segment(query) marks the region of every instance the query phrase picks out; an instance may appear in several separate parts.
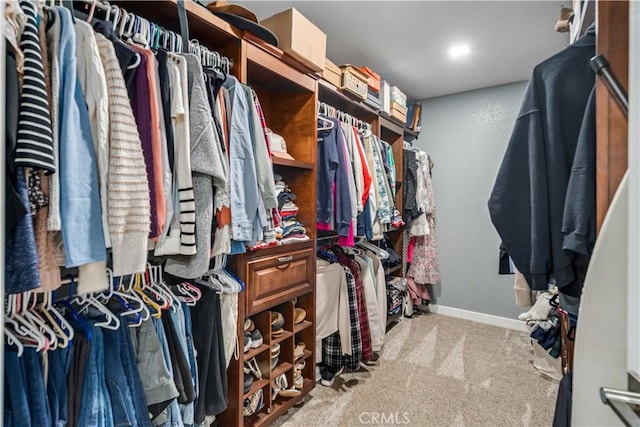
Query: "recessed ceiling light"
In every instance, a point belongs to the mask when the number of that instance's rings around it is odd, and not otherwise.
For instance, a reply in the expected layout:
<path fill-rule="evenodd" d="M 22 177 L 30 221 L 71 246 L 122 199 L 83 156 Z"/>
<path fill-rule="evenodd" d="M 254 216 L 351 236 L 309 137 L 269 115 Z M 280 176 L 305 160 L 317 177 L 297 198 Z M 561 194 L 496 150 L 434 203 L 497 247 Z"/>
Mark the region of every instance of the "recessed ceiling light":
<path fill-rule="evenodd" d="M 462 45 L 457 45 L 450 48 L 449 50 L 449 54 L 451 58 L 456 59 L 469 55 L 471 51 L 470 46 L 467 44 L 460 44 Z"/>

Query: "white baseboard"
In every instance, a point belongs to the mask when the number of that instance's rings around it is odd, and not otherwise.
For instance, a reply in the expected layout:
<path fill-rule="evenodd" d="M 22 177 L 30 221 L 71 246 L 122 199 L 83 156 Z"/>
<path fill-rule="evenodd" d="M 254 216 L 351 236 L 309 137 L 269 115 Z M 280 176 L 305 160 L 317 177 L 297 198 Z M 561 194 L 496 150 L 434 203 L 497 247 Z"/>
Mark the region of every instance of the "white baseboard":
<path fill-rule="evenodd" d="M 525 322 L 518 320 L 476 312 L 446 306 L 430 304 L 429 307 L 430 312 L 436 314 L 469 320 L 491 325 L 519 331 L 528 332 Z"/>

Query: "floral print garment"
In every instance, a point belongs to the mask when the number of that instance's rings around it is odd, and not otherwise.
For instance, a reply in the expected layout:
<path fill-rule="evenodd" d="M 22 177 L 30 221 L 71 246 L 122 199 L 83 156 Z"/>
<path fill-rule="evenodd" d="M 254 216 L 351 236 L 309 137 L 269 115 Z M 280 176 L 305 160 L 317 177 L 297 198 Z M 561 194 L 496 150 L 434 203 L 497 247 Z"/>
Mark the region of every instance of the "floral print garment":
<path fill-rule="evenodd" d="M 407 276 L 412 277 L 417 284 L 436 284 L 440 279 L 439 267 L 436 248 L 435 235 L 435 226 L 436 222 L 435 213 L 435 203 L 430 171 L 431 167 L 431 161 L 425 153 L 419 153 L 420 159 L 428 167 L 419 167 L 417 180 L 423 180 L 426 189 L 427 203 L 425 212 L 429 230 L 429 234 L 422 236 L 418 236 L 413 239 L 413 262 L 408 269 Z"/>

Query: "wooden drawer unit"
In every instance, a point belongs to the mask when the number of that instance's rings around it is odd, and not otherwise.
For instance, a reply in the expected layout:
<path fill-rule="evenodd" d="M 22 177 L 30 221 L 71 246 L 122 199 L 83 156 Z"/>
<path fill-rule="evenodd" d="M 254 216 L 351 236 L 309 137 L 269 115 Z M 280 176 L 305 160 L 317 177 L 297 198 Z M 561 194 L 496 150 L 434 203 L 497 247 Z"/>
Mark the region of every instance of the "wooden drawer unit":
<path fill-rule="evenodd" d="M 247 316 L 266 310 L 274 306 L 311 291 L 313 280 L 315 257 L 315 250 L 311 247 L 248 261 L 246 265 L 246 290 L 247 294 L 246 305 Z"/>

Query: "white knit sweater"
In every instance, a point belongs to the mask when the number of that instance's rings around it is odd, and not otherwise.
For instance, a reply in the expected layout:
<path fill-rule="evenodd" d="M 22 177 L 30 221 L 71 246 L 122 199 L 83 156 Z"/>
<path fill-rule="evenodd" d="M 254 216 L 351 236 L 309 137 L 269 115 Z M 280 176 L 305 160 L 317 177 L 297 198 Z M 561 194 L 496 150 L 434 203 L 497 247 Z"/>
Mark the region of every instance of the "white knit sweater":
<path fill-rule="evenodd" d="M 150 200 L 148 188 L 148 179 L 140 139 L 120 66 L 111 42 L 100 34 L 95 34 L 107 81 L 109 100 L 109 158 L 108 181 L 108 221 L 113 253 L 113 271 L 115 276 L 126 275 L 144 271 L 147 259 L 147 243 L 150 227 Z"/>

